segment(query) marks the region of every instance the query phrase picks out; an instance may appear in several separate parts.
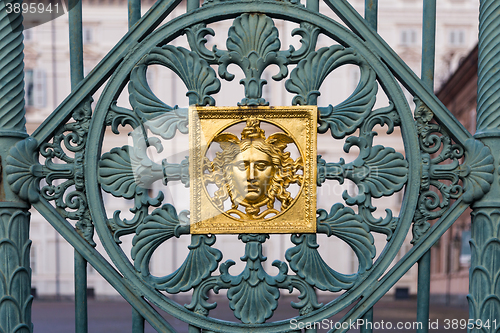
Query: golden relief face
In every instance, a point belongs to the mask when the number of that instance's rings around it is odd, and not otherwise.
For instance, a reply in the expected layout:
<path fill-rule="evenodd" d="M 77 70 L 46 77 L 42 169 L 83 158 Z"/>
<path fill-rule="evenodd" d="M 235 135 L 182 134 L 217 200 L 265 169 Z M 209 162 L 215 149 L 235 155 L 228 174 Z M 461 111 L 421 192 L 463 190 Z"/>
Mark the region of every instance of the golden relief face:
<path fill-rule="evenodd" d="M 302 159 L 300 156 L 295 162 L 290 156 L 290 152 L 285 151 L 288 145 L 295 145 L 293 139 L 287 134 L 283 132 L 274 133 L 266 139 L 265 133 L 260 126 L 260 120 L 253 118 L 246 120 L 246 125 L 241 134 L 241 139 L 231 133 L 224 132 L 216 136 L 213 141 L 219 143 L 221 150 L 207 168 L 209 172 L 205 174 L 205 184 L 214 183 L 218 188 L 213 197 L 213 203 L 221 210 L 233 217 L 241 219 L 261 219 L 277 215 L 291 204 L 293 197 L 287 189 L 291 184 L 302 183 L 302 176 L 296 172 L 303 169 Z M 224 203 L 229 198 L 232 208 L 224 210 Z"/>
<path fill-rule="evenodd" d="M 270 181 L 273 175 L 273 169 L 272 161 L 270 156 L 258 150 L 252 146 L 247 150 L 236 156 L 235 160 L 231 163 L 232 167 L 230 170 L 234 187 L 236 203 L 242 203 L 243 202 L 248 205 L 257 204 L 265 199 L 269 189 Z"/>
<path fill-rule="evenodd" d="M 189 112 L 189 129 L 190 151 L 189 159 L 190 181 L 190 233 L 195 234 L 275 233 L 316 233 L 316 144 L 317 108 L 312 106 L 268 107 L 264 106 L 246 107 L 206 107 L 192 106 Z"/>

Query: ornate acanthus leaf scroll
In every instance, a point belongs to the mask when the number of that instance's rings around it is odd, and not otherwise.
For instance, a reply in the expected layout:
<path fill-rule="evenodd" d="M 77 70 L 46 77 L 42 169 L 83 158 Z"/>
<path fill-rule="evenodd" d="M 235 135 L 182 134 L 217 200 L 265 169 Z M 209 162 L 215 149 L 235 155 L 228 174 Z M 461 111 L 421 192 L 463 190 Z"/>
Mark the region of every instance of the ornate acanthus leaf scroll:
<path fill-rule="evenodd" d="M 348 135 L 353 133 L 364 120 L 373 108 L 376 99 L 377 85 L 375 72 L 367 65 L 366 61 L 356 54 L 355 50 L 338 45 L 325 47 L 311 53 L 304 59 L 300 61 L 297 67 L 292 72 L 286 83 L 287 91 L 298 94 L 292 99 L 292 104 L 309 105 L 316 105 L 320 87 L 327 76 L 338 67 L 348 64 L 354 64 L 360 67 L 360 80 L 354 92 L 343 102 L 334 107 L 320 108 L 321 116 L 319 122 L 318 133 L 325 133 L 329 128 L 334 138 L 341 139 Z"/>
<path fill-rule="evenodd" d="M 289 263 L 291 268 L 300 278 L 304 280 L 310 285 L 322 290 L 327 290 L 333 292 L 337 292 L 344 289 L 348 289 L 352 287 L 358 275 L 348 275 L 342 274 L 330 268 L 324 261 L 317 250 L 319 246 L 316 241 L 316 234 L 303 234 L 301 235 L 292 235 L 292 241 L 296 246 L 287 250 L 285 258 Z M 323 232 L 319 228 L 318 232 Z"/>
<path fill-rule="evenodd" d="M 28 138 L 18 143 L 11 150 L 7 160 L 6 172 L 10 175 L 6 178 L 13 190 L 24 199 L 33 202 L 37 202 L 40 196 L 49 201 L 54 201 L 55 206 L 60 209 L 61 214 L 66 218 L 77 221 L 75 227 L 79 234 L 91 244 L 95 246 L 93 239 L 94 229 L 88 208 L 84 179 L 84 152 L 91 115 L 90 100 L 85 100 L 73 112 L 72 117 L 74 121 L 64 125 L 56 131 L 51 141 L 39 144 L 34 138 Z M 40 153 L 45 159 L 44 164 L 40 165 L 38 157 Z M 45 179 L 47 184 L 39 188 L 41 179 Z"/>
<path fill-rule="evenodd" d="M 164 290 L 171 293 L 185 292 L 196 286 L 203 280 L 209 276 L 218 266 L 219 261 L 223 258 L 220 251 L 211 247 L 215 242 L 215 236 L 198 235 L 193 237 L 188 256 L 180 268 L 170 275 L 162 277 L 157 277 L 150 275 L 149 266 L 152 254 L 161 244 L 174 236 L 178 237 L 182 234 L 189 233 L 189 225 L 181 223 L 173 206 L 167 204 L 155 210 L 152 214 L 145 218 L 143 223 L 138 226 L 137 230 L 132 243 L 132 257 L 136 270 L 142 274 L 157 290 Z M 186 214 L 186 212 L 181 212 L 181 214 Z"/>
<path fill-rule="evenodd" d="M 216 238 L 214 235 L 210 236 L 206 235 L 194 235 L 191 240 L 191 245 L 188 247 L 190 251 L 187 257 L 179 269 L 170 275 L 163 277 L 152 278 L 152 282 L 155 287 L 160 290 L 164 290 L 170 293 L 174 293 L 187 291 L 195 287 L 208 277 L 217 269 L 219 263 L 222 258 L 222 253 L 218 249 L 210 247 L 216 243 Z"/>
<path fill-rule="evenodd" d="M 448 132 L 437 123 L 432 123 L 434 115 L 430 109 L 417 98 L 415 115 L 422 154 L 422 178 L 418 205 L 414 220 L 412 243 L 416 243 L 430 228 L 429 220 L 437 219 L 443 215 L 451 205 L 451 200 L 456 199 L 461 196 L 467 204 L 480 198 L 488 191 L 493 180 L 494 164 L 489 148 L 479 141 L 472 139 L 467 140 L 464 145 L 454 144 Z M 463 186 L 458 182 L 462 180 Z M 462 157 L 463 163 L 459 164 Z"/>
<path fill-rule="evenodd" d="M 178 131 L 183 134 L 187 133 L 188 114 L 185 108 L 172 107 L 166 104 L 155 95 L 149 86 L 146 75 L 149 65 L 159 65 L 167 67 L 176 73 L 183 81 L 188 91 L 187 95 L 191 105 L 212 105 L 216 102 L 210 95 L 218 92 L 220 88 L 220 82 L 216 76 L 215 71 L 196 53 L 181 47 L 166 45 L 162 47 L 155 47 L 132 69 L 128 86 L 130 103 L 133 110 L 117 106 L 116 101 L 111 104 L 106 120 L 115 134 L 119 134 L 119 126 L 129 125 L 135 130 L 130 134 L 135 144 L 131 147 L 115 148 L 111 151 L 103 155 L 99 164 L 99 178 L 104 190 L 118 197 L 129 199 L 134 199 L 135 203 L 131 210 L 134 216 L 131 220 L 122 220 L 119 216 L 121 211 L 115 211 L 113 218 L 108 221 L 117 243 L 121 236 L 135 232 L 137 226 L 144 221 L 150 206 L 158 207 L 164 199 L 162 191 L 154 198 L 149 197 L 147 189 L 156 181 L 161 179 L 166 185 L 169 181 L 180 180 L 189 187 L 188 160 L 184 161 L 180 164 L 173 164 L 164 159 L 161 165 L 155 163 L 149 159 L 145 152 L 149 146 L 154 146 L 158 152 L 163 149 L 159 139 L 146 137 L 148 130 L 164 139 L 172 139 Z"/>
<path fill-rule="evenodd" d="M 364 273 L 372 267 L 372 259 L 375 257 L 376 251 L 374 244 L 374 239 L 370 232 L 370 228 L 364 223 L 363 218 L 355 214 L 351 208 L 346 207 L 338 203 L 332 206 L 329 214 L 323 210 L 319 210 L 318 223 L 318 231 L 325 233 L 329 236 L 333 235 L 345 241 L 353 250 L 358 258 L 359 264 L 358 274 Z"/>
<path fill-rule="evenodd" d="M 132 257 L 136 270 L 144 276 L 149 276 L 149 262 L 153 253 L 160 244 L 174 236 L 179 237 L 180 235 L 182 225 L 180 223 L 175 209 L 172 205 L 166 204 L 160 208 L 154 210 L 152 214 L 145 218 L 143 223 L 137 228 L 132 244 Z"/>
<path fill-rule="evenodd" d="M 229 64 L 235 64 L 241 68 L 246 77 L 239 82 L 245 86 L 245 98 L 237 105 L 246 106 L 256 106 L 269 104 L 262 96 L 262 90 L 267 81 L 261 78 L 264 71 L 271 65 L 278 65 L 279 73 L 271 77 L 278 82 L 288 76 L 288 65 L 297 63 L 314 51 L 320 30 L 316 27 L 308 23 L 303 23 L 300 27 L 292 31 L 292 36 L 298 35 L 302 37 L 300 41 L 302 45 L 298 51 L 291 45 L 287 51 L 282 50 L 277 28 L 271 18 L 263 14 L 252 13 L 242 15 L 235 19 L 228 33 L 226 44 L 227 50 L 222 50 L 214 46 L 212 52 L 205 47 L 206 41 L 205 35 L 215 35 L 214 31 L 203 24 L 199 24 L 185 30 L 191 49 L 211 64 L 217 64 L 219 76 L 224 79 L 230 81 L 236 76 L 228 71 Z"/>
<path fill-rule="evenodd" d="M 213 47 L 219 63 L 219 76 L 229 81 L 234 80 L 234 75 L 228 72 L 227 68 L 229 64 L 237 64 L 243 71 L 246 77 L 239 82 L 245 86 L 245 97 L 239 105 L 246 105 L 250 106 L 259 105 L 268 105 L 262 97 L 262 86 L 268 82 L 260 77 L 268 65 L 274 64 L 279 67 L 279 73 L 273 76 L 273 79 L 278 81 L 284 78 L 288 75 L 288 60 L 286 56 L 279 52 L 281 45 L 278 35 L 278 30 L 274 25 L 273 20 L 265 15 L 257 14 L 245 14 L 235 19 L 233 25 L 229 30 L 226 45 L 228 51 L 220 50 L 215 47 Z"/>
<path fill-rule="evenodd" d="M 122 197 L 126 199 L 134 199 L 134 207 L 129 210 L 135 215 L 131 220 L 123 219 L 120 218 L 120 211 L 115 211 L 112 218 L 107 221 L 117 243 L 120 237 L 135 232 L 137 225 L 141 223 L 147 215 L 149 206 L 156 207 L 160 205 L 164 197 L 162 191 L 154 198 L 150 197 L 146 186 L 140 186 L 140 184 L 136 179 L 136 174 L 132 167 L 132 161 L 134 158 L 139 159 L 135 151 L 141 151 L 139 144 L 135 147 L 125 146 L 121 148 L 114 148 L 109 152 L 104 154 L 99 162 L 99 181 L 103 190 L 117 197 Z M 155 173 L 151 172 L 148 181 L 151 183 L 153 175 L 158 175 L 161 180 L 161 165 L 157 171 L 155 167 Z M 135 162 L 134 165 L 142 166 L 139 162 Z M 151 170 L 155 166 L 152 163 Z"/>
<path fill-rule="evenodd" d="M 311 24 L 306 22 L 302 22 L 299 28 L 295 28 L 292 32 L 292 37 L 297 35 L 301 36 L 300 43 L 302 44 L 300 50 L 295 50 L 294 46 L 290 46 L 290 52 L 291 54 L 289 59 L 290 63 L 296 64 L 297 63 L 308 55 L 315 50 L 318 37 L 320 30 L 319 28 Z"/>
<path fill-rule="evenodd" d="M 386 210 L 387 215 L 384 219 L 380 218 L 376 219 L 371 214 L 375 209 L 371 203 L 371 198 L 379 198 L 383 196 L 389 196 L 396 192 L 401 190 L 407 180 L 408 164 L 401 153 L 395 152 L 393 148 L 388 148 L 378 145 L 374 147 L 370 147 L 367 140 L 363 137 L 349 137 L 344 147 L 344 151 L 348 152 L 353 145 L 359 146 L 360 151 L 359 155 L 353 162 L 346 164 L 343 159 L 338 163 L 328 163 L 324 160 L 318 157 L 318 185 L 320 185 L 327 179 L 336 180 L 343 184 L 344 178 L 350 179 L 358 186 L 359 194 L 353 197 L 344 190 L 343 197 L 348 205 L 358 205 L 359 209 L 359 214 L 364 218 L 366 223 L 370 230 L 383 233 L 390 238 L 395 227 L 397 220 L 393 218 L 391 210 Z"/>
<path fill-rule="evenodd" d="M 111 229 L 117 242 L 121 236 L 135 232 L 137 226 L 146 218 L 148 207 L 151 206 L 156 207 L 160 205 L 164 198 L 162 191 L 156 197 L 152 198 L 147 194 L 151 184 L 158 180 L 162 180 L 166 185 L 168 181 L 181 180 L 187 187 L 189 184 L 188 161 L 186 160 L 179 164 L 174 164 L 168 163 L 165 158 L 160 165 L 150 160 L 146 153 L 146 143 L 142 135 L 133 135 L 135 143 L 134 146 L 124 146 L 120 148 L 113 148 L 110 152 L 103 154 L 99 163 L 98 174 L 102 189 L 116 197 L 122 197 L 126 199 L 134 199 L 134 207 L 129 210 L 136 215 L 131 220 L 123 219 L 119 219 L 120 211 L 116 211 L 113 217 L 108 222 Z M 154 144 L 155 140 L 150 137 L 149 144 Z"/>
<path fill-rule="evenodd" d="M 130 125 L 135 129 L 142 126 L 165 139 L 170 139 L 174 137 L 176 130 L 184 134 L 187 134 L 187 109 L 181 109 L 167 105 L 154 94 L 148 84 L 146 75 L 149 65 L 159 65 L 167 67 L 176 73 L 182 80 L 188 90 L 187 94 L 190 105 L 214 105 L 215 101 L 210 95 L 217 93 L 220 89 L 220 82 L 212 68 L 196 53 L 181 47 L 166 45 L 162 47 L 155 47 L 135 66 L 130 75 L 129 92 L 129 100 L 133 110 L 119 107 L 113 102 L 107 117 L 107 123 L 112 126 L 113 132 L 118 134 L 118 125 Z"/>
<path fill-rule="evenodd" d="M 199 57 L 196 53 L 181 47 L 174 47 L 170 45 L 166 45 L 160 48 L 158 47 L 151 50 L 147 57 L 143 59 L 143 64 L 147 66 L 153 64 L 163 65 L 174 71 L 184 83 L 188 91 L 185 96 L 188 96 L 190 105 L 215 105 L 215 100 L 210 95 L 219 92 L 220 88 L 220 81 L 216 76 L 214 71 L 205 60 Z M 136 68 L 145 68 L 140 65 Z"/>
<path fill-rule="evenodd" d="M 229 261 L 221 265 L 221 280 L 230 285 L 228 292 L 229 305 L 236 317 L 246 323 L 261 323 L 270 318 L 277 307 L 280 294 L 277 283 L 285 281 L 288 268 L 286 264 L 276 261 L 272 264 L 280 270 L 277 276 L 271 276 L 267 274 L 263 268 L 261 263 L 266 260 L 262 253 L 262 243 L 270 236 L 263 234 L 259 235 L 240 235 L 241 239 L 246 245 L 245 255 L 240 260 L 247 262 L 244 271 L 237 276 L 232 276 L 228 271 L 231 266 L 236 263 Z"/>
<path fill-rule="evenodd" d="M 209 278 L 194 288 L 193 299 L 187 308 L 204 315 L 208 315 L 208 311 L 216 307 L 215 303 L 208 303 L 208 291 L 212 289 L 217 292 L 221 289 L 228 289 L 229 304 L 236 317 L 244 323 L 258 324 L 263 322 L 271 317 L 278 304 L 278 299 L 280 295 L 279 289 L 287 289 L 291 291 L 295 288 L 300 291 L 299 302 L 291 304 L 302 314 L 306 314 L 320 307 L 311 285 L 302 278 L 287 274 L 288 270 L 286 263 L 276 260 L 271 264 L 279 269 L 279 273 L 274 276 L 269 275 L 262 266 L 262 262 L 267 260 L 262 253 L 262 245 L 269 236 L 265 234 L 243 234 L 238 237 L 245 243 L 245 254 L 240 260 L 247 262 L 244 269 L 239 275 L 234 276 L 229 273 L 229 268 L 236 263 L 230 260 L 220 265 L 220 275 Z"/>

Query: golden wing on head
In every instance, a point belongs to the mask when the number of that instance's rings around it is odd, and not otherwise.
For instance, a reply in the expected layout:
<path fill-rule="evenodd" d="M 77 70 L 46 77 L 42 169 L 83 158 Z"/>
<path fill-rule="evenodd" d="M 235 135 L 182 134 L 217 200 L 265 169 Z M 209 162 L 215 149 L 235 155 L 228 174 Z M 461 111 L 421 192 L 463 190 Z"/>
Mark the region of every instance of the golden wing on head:
<path fill-rule="evenodd" d="M 281 133 L 277 133 L 270 135 L 266 142 L 278 148 L 282 151 L 286 148 L 288 144 L 293 143 L 294 143 L 294 141 L 289 135 L 279 132 Z"/>
<path fill-rule="evenodd" d="M 213 140 L 213 142 L 216 142 L 220 144 L 222 149 L 229 145 L 239 144 L 240 143 L 240 139 L 235 135 L 231 133 L 225 132 L 218 134 Z"/>

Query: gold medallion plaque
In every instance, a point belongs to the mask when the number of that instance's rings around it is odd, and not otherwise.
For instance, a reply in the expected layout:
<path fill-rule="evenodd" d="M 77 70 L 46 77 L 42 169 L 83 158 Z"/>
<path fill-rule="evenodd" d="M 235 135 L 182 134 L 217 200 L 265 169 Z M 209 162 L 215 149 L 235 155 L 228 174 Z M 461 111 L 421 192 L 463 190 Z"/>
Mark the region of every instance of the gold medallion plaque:
<path fill-rule="evenodd" d="M 195 234 L 272 233 L 316 233 L 316 144 L 317 110 L 316 106 L 298 106 L 296 107 L 191 107 L 189 113 L 189 127 L 190 155 L 189 160 L 191 195 L 190 233 Z"/>

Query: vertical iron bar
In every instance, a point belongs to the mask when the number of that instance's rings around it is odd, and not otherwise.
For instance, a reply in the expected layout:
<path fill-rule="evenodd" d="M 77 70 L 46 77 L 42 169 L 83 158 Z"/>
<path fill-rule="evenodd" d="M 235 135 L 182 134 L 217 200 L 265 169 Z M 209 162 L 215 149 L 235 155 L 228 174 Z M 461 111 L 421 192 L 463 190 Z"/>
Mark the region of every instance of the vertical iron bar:
<path fill-rule="evenodd" d="M 360 333 L 371 333 L 373 329 L 373 308 L 370 308 L 363 316 L 361 319 L 363 320 L 363 325 L 360 329 Z"/>
<path fill-rule="evenodd" d="M 141 0 L 128 0 L 128 21 L 129 29 L 133 27 L 141 18 Z M 145 325 L 145 319 L 136 309 L 132 307 L 132 333 L 144 333 Z"/>
<path fill-rule="evenodd" d="M 430 261 L 431 254 L 429 249 L 418 261 L 418 280 L 417 303 L 417 320 L 418 325 L 417 333 L 424 333 L 428 332 L 429 310 L 430 282 Z"/>
<path fill-rule="evenodd" d="M 82 2 L 79 0 L 69 0 L 69 8 L 71 8 L 68 14 L 69 26 L 70 63 L 71 88 L 74 89 L 84 77 L 83 52 L 82 19 Z M 87 294 L 87 262 L 76 249 L 74 255 L 75 303 L 75 333 L 88 333 L 88 317 Z"/>
<path fill-rule="evenodd" d="M 130 29 L 133 25 L 134 25 L 140 20 L 141 16 L 141 0 L 128 0 L 128 25 Z"/>
<path fill-rule="evenodd" d="M 145 325 L 145 320 L 143 316 L 133 307 L 132 308 L 132 333 L 144 333 Z"/>
<path fill-rule="evenodd" d="M 33 332 L 33 326 L 31 320 L 31 305 L 33 298 L 30 294 L 31 290 L 31 273 L 29 255 L 31 244 L 29 237 L 29 230 L 30 218 L 28 202 L 18 197 L 11 189 L 6 180 L 7 176 L 4 166 L 10 150 L 18 142 L 27 137 L 26 129 L 24 91 L 23 35 L 22 14 L 13 12 L 9 14 L 7 5 L 21 4 L 22 0 L 0 0 L 0 134 L 0 259 L 0 274 L 3 280 L 3 288 L 0 288 L 0 304 L 4 305 L 0 319 L 0 332 L 12 332 L 16 331 Z"/>
<path fill-rule="evenodd" d="M 189 12 L 198 8 L 199 8 L 200 2 L 200 0 L 187 0 L 187 11 Z"/>
<path fill-rule="evenodd" d="M 69 27 L 70 67 L 71 86 L 72 90 L 77 86 L 84 77 L 83 54 L 82 18 L 82 2 L 79 0 L 69 0 L 69 4 L 68 7 L 72 9 L 68 12 Z"/>
<path fill-rule="evenodd" d="M 51 14 L 51 55 L 52 83 L 52 105 L 55 110 L 58 100 L 57 89 L 58 91 L 57 78 L 57 62 L 56 41 L 56 37 L 55 14 L 53 11 Z M 60 301 L 60 238 L 56 230 L 54 230 L 55 260 L 55 289 L 56 299 Z"/>
<path fill-rule="evenodd" d="M 371 27 L 375 30 L 377 30 L 378 18 L 378 0 L 365 0 L 365 19 L 370 27 Z"/>
<path fill-rule="evenodd" d="M 306 3 L 306 8 L 310 10 L 315 12 L 319 12 L 319 0 L 307 0 Z"/>
<path fill-rule="evenodd" d="M 423 9 L 423 20 L 422 53 L 422 57 L 421 80 L 426 88 L 433 92 L 434 86 L 435 49 L 436 21 L 436 0 L 424 0 Z"/>
<path fill-rule="evenodd" d="M 433 93 L 434 87 L 435 47 L 436 23 L 436 0 L 424 0 L 423 5 L 422 49 L 421 79 L 425 87 Z M 417 329 L 418 333 L 428 333 L 429 309 L 430 287 L 430 277 L 431 251 L 429 250 L 418 260 L 418 280 L 417 303 L 417 321 L 419 325 Z"/>
<path fill-rule="evenodd" d="M 87 262 L 79 252 L 75 250 L 74 253 L 75 275 L 75 319 L 76 333 L 86 333 L 88 330 L 88 320 L 87 293 Z"/>
<path fill-rule="evenodd" d="M 500 231 L 500 191 L 499 174 L 495 172 L 490 191 L 481 199 L 473 204 L 473 208 L 471 228 L 471 247 L 472 255 L 469 276 L 469 318 L 476 322 L 480 319 L 483 324 L 481 328 L 468 329 L 469 332 L 497 332 L 500 325 L 500 304 L 494 300 L 498 299 L 498 277 L 500 273 Z M 478 73 L 478 96 L 476 133 L 474 137 L 481 140 L 485 145 L 489 147 L 494 158 L 495 170 L 498 170 L 500 157 L 500 58 L 498 50 L 500 43 L 500 2 L 493 0 L 481 0 L 479 14 Z M 488 323 L 489 327 L 485 327 L 484 323 Z"/>
<path fill-rule="evenodd" d="M 377 29 L 378 7 L 378 0 L 365 0 L 365 19 L 368 25 L 376 31 Z M 363 316 L 361 319 L 363 320 L 363 325 L 360 330 L 361 333 L 371 333 L 373 330 L 373 308 L 370 308 Z M 369 325 L 365 324 L 369 322 Z"/>
<path fill-rule="evenodd" d="M 145 321 L 142 315 L 134 308 L 132 308 L 132 333 L 143 333 L 145 328 Z"/>

